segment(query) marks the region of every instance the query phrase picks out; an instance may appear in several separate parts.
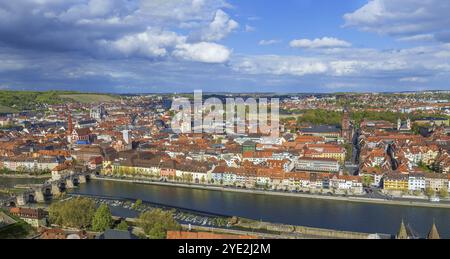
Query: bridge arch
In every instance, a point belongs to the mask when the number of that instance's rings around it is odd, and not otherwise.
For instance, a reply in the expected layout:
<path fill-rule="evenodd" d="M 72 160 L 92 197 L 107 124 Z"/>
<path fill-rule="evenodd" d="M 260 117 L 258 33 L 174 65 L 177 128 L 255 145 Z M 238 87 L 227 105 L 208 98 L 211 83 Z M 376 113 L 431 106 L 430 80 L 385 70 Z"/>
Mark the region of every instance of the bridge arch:
<path fill-rule="evenodd" d="M 78 186 L 80 183 L 80 181 L 78 177 L 75 177 L 72 179 L 74 186 Z"/>
<path fill-rule="evenodd" d="M 43 193 L 44 191 L 44 196 L 50 196 L 52 195 L 52 191 L 51 186 L 48 186 L 44 188 Z"/>
<path fill-rule="evenodd" d="M 31 193 L 30 193 L 26 195 L 26 198 L 29 203 L 34 203 L 35 201 L 35 195 Z"/>

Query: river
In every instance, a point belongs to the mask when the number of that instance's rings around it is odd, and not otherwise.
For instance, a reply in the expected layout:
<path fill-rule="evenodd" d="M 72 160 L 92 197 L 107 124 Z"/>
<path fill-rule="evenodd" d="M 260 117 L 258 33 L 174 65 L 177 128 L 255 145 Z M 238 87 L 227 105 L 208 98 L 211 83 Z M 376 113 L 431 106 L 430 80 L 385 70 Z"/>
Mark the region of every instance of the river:
<path fill-rule="evenodd" d="M 361 232 L 395 234 L 398 230 L 402 219 L 409 223 L 413 230 L 422 236 L 426 236 L 434 220 L 442 237 L 450 238 L 450 209 L 412 207 L 333 201 L 301 198 L 274 196 L 192 189 L 177 187 L 135 184 L 123 182 L 116 182 L 96 180 L 91 180 L 87 184 L 83 184 L 71 192 L 75 194 L 102 196 L 131 199 L 141 199 L 145 202 L 153 203 L 222 215 L 242 217 L 272 222 L 322 228 Z M 44 182 L 40 179 L 27 179 L 5 178 L 0 177 L 0 186 L 12 187 L 16 184 L 31 184 Z M 113 213 L 119 216 L 130 216 L 126 210 L 115 209 Z"/>
<path fill-rule="evenodd" d="M 75 189 L 73 193 L 88 195 L 105 196 L 132 199 L 140 199 L 144 201 L 223 215 L 236 216 L 271 222 L 358 232 L 396 234 L 399 228 L 402 218 L 409 224 L 413 230 L 421 236 L 426 236 L 434 220 L 442 237 L 450 238 L 450 209 L 426 208 L 371 204 L 289 197 L 269 196 L 252 194 L 191 189 L 178 187 L 132 184 L 133 183 L 93 180 Z"/>

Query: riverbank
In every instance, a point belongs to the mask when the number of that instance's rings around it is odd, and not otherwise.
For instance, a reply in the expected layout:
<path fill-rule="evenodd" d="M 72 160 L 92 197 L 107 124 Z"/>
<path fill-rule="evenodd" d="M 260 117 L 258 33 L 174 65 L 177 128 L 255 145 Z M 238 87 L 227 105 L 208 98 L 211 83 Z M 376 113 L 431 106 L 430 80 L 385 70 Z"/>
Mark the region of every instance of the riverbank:
<path fill-rule="evenodd" d="M 8 178 L 25 179 L 47 179 L 51 178 L 51 175 L 49 174 L 41 175 L 37 175 L 19 174 L 0 174 L 0 178 Z"/>
<path fill-rule="evenodd" d="M 213 191 L 243 193 L 261 195 L 279 196 L 311 199 L 326 200 L 348 202 L 374 204 L 400 206 L 414 207 L 437 208 L 450 209 L 450 203 L 434 203 L 421 201 L 399 200 L 389 200 L 369 198 L 359 197 L 350 197 L 328 196 L 312 194 L 293 193 L 285 192 L 279 192 L 258 190 L 242 189 L 203 185 L 189 184 L 165 182 L 160 182 L 139 180 L 123 179 L 99 177 L 93 177 L 93 179 L 107 181 L 131 183 L 149 185 L 166 186 Z"/>

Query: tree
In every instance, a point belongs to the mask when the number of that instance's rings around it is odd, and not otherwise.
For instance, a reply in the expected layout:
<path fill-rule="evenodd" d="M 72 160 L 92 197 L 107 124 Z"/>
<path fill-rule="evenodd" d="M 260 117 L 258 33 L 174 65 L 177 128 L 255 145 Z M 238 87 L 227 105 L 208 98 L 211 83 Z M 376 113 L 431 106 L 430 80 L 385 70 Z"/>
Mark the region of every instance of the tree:
<path fill-rule="evenodd" d="M 367 187 L 371 186 L 374 181 L 374 177 L 371 175 L 364 175 L 363 178 L 363 184 L 366 188 Z"/>
<path fill-rule="evenodd" d="M 413 193 L 414 196 L 420 196 L 422 194 L 421 191 L 417 190 L 416 189 Z"/>
<path fill-rule="evenodd" d="M 166 239 L 167 231 L 172 230 L 180 230 L 181 228 L 177 221 L 175 221 L 173 217 L 173 213 L 169 211 L 164 211 L 160 209 L 154 209 L 154 210 L 142 213 L 139 218 L 137 225 L 142 228 L 145 234 L 152 239 Z"/>
<path fill-rule="evenodd" d="M 431 188 L 429 187 L 425 189 L 425 192 L 426 196 L 431 197 L 435 195 L 435 191 Z"/>
<path fill-rule="evenodd" d="M 86 198 L 76 198 L 68 200 L 62 202 L 54 203 L 49 207 L 49 219 L 52 224 L 54 224 L 65 227 L 69 227 L 81 229 L 89 227 L 91 225 L 92 221 L 96 208 L 95 202 L 93 200 Z"/>
<path fill-rule="evenodd" d="M 128 231 L 129 227 L 126 221 L 122 220 L 124 221 L 121 221 L 121 223 L 117 225 L 116 229 L 123 231 Z"/>
<path fill-rule="evenodd" d="M 137 201 L 133 204 L 132 209 L 136 210 L 140 208 L 142 205 L 142 201 L 141 199 L 137 199 L 139 200 L 135 200 Z"/>
<path fill-rule="evenodd" d="M 444 198 L 443 199 L 447 198 L 449 194 L 448 193 L 447 189 L 443 188 L 439 191 L 439 194 L 440 198 Z"/>
<path fill-rule="evenodd" d="M 97 232 L 103 232 L 106 230 L 111 228 L 113 224 L 113 221 L 111 212 L 109 208 L 106 204 L 102 204 L 96 211 L 92 220 L 92 229 Z"/>

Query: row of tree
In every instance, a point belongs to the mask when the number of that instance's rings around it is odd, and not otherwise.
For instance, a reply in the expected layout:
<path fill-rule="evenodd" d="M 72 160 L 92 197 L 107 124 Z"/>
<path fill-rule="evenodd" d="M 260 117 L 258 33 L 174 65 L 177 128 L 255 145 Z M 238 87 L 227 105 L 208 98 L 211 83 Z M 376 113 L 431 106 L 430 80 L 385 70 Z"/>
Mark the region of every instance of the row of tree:
<path fill-rule="evenodd" d="M 74 198 L 65 201 L 54 203 L 49 207 L 49 219 L 51 223 L 60 226 L 81 229 L 86 229 L 98 232 L 103 232 L 114 227 L 114 222 L 111 211 L 106 204 L 102 204 L 97 208 L 95 203 L 92 199 L 84 198 Z M 159 209 L 155 209 L 149 211 L 143 212 L 139 217 L 137 224 L 144 232 L 146 237 L 154 239 L 164 239 L 168 230 L 178 230 L 182 228 L 174 218 L 172 211 L 166 211 Z M 128 230 L 129 228 L 128 224 L 124 221 L 116 226 L 116 229 L 123 230 Z M 133 207 L 141 207 L 142 201 L 137 201 Z"/>
<path fill-rule="evenodd" d="M 313 109 L 311 110 L 300 110 L 295 113 L 291 113 L 293 117 L 286 117 L 286 119 L 293 119 L 297 117 L 297 121 L 298 125 L 309 124 L 313 124 L 318 125 L 323 124 L 340 126 L 342 121 L 343 112 L 337 111 L 332 111 L 321 109 Z M 388 111 L 379 112 L 373 111 L 352 111 L 350 115 L 352 121 L 359 125 L 363 119 L 376 120 L 384 120 L 396 124 L 399 118 L 403 120 L 409 118 L 413 120 L 421 118 L 428 116 L 427 114 L 418 113 L 412 114 L 406 114 Z M 449 117 L 444 114 L 440 115 L 435 116 Z"/>

